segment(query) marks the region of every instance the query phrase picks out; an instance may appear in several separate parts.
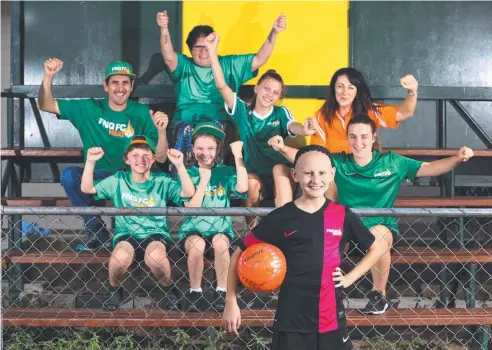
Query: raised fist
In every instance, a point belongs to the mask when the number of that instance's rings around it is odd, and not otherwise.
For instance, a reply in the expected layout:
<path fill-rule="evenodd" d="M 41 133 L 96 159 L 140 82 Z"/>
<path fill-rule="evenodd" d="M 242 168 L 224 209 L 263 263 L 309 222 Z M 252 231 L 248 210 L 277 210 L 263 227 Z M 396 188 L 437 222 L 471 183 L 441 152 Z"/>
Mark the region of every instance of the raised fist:
<path fill-rule="evenodd" d="M 166 10 L 157 13 L 157 23 L 160 27 L 164 29 L 168 29 L 169 19 L 168 15 Z"/>
<path fill-rule="evenodd" d="M 183 154 L 179 150 L 173 149 L 168 149 L 167 154 L 168 158 L 171 163 L 177 167 L 183 165 Z"/>
<path fill-rule="evenodd" d="M 215 52 L 217 51 L 218 43 L 220 38 L 218 34 L 219 33 L 214 32 L 210 34 L 205 38 L 205 45 L 208 51 L 211 52 Z"/>
<path fill-rule="evenodd" d="M 86 157 L 86 161 L 92 162 L 94 163 L 96 162 L 104 156 L 104 150 L 100 147 L 93 147 L 88 149 Z"/>
<path fill-rule="evenodd" d="M 243 142 L 241 141 L 235 141 L 229 145 L 233 154 L 235 158 L 241 158 L 242 156 Z"/>
<path fill-rule="evenodd" d="M 44 62 L 44 70 L 45 76 L 52 77 L 59 71 L 60 71 L 63 66 L 63 62 L 60 59 L 56 58 L 50 58 Z"/>
<path fill-rule="evenodd" d="M 462 147 L 461 147 L 458 153 L 458 156 L 462 162 L 466 162 L 466 161 L 474 156 L 473 150 L 471 148 L 464 146 Z"/>
<path fill-rule="evenodd" d="M 286 17 L 282 12 L 275 21 L 273 27 L 273 28 L 277 34 L 285 30 L 286 28 Z"/>
<path fill-rule="evenodd" d="M 282 137 L 278 135 L 274 136 L 268 140 L 268 145 L 272 147 L 275 151 L 279 152 L 283 149 L 284 145 L 284 141 Z"/>
<path fill-rule="evenodd" d="M 154 112 L 150 109 L 150 114 L 155 126 L 159 132 L 165 132 L 167 128 L 169 121 L 169 119 L 166 113 L 160 111 Z"/>
<path fill-rule="evenodd" d="M 317 131 L 316 127 L 317 125 L 317 121 L 315 117 L 308 117 L 305 122 L 304 125 L 304 134 L 305 136 L 309 136 L 315 134 Z"/>
<path fill-rule="evenodd" d="M 412 75 L 406 75 L 400 79 L 400 83 L 402 87 L 408 90 L 409 90 L 409 92 L 413 93 L 417 92 L 418 88 L 418 83 L 414 76 Z"/>

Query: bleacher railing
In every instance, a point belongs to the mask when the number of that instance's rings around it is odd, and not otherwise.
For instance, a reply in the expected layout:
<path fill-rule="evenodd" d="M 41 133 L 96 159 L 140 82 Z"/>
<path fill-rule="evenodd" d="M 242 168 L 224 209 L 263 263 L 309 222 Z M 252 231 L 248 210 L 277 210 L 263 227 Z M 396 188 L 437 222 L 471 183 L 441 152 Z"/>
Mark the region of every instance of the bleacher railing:
<path fill-rule="evenodd" d="M 2 235 L 2 325 L 4 348 L 13 349 L 266 349 L 271 338 L 271 327 L 278 293 L 256 294 L 240 287 L 238 295 L 244 323 L 237 338 L 226 334 L 221 326 L 221 313 L 216 311 L 210 302 L 201 312 L 170 311 L 159 308 L 158 301 L 163 295 L 149 269 L 142 263 L 131 270 L 123 284 L 125 293 L 122 308 L 116 312 L 103 311 L 102 302 L 108 283 L 107 261 L 111 252 L 105 250 L 96 254 L 75 252 L 74 247 L 86 238 L 81 215 L 101 215 L 105 218 L 121 215 L 160 216 L 168 220 L 169 228 L 176 242 L 168 249 L 174 280 L 181 291 L 182 309 L 187 302 L 185 294 L 189 287 L 187 258 L 175 236 L 185 216 L 232 216 L 235 237 L 243 237 L 249 230 L 243 216 L 265 216 L 273 208 L 101 208 L 5 207 L 1 209 Z M 422 208 L 373 209 L 353 209 L 360 216 L 397 217 L 402 238 L 394 244 L 393 259 L 387 291 L 394 307 L 381 316 L 364 316 L 356 311 L 365 306 L 372 284 L 369 273 L 344 292 L 351 338 L 357 349 L 462 349 L 490 347 L 492 316 L 492 209 Z M 202 286 L 207 300 L 212 301 L 215 281 L 213 258 L 207 255 Z M 361 257 L 350 250 L 343 259 L 342 270 L 348 272 Z M 30 227 L 20 221 L 21 217 L 30 222 Z"/>

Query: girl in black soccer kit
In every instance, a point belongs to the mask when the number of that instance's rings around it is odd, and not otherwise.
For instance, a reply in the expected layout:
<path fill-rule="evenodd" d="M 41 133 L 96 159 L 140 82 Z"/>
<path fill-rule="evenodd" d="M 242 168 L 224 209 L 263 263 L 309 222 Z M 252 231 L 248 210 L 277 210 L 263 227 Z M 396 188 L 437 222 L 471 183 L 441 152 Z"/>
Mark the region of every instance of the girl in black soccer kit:
<path fill-rule="evenodd" d="M 299 183 L 302 190 L 302 196 L 298 199 L 272 211 L 244 238 L 231 258 L 228 280 L 226 302 L 223 319 L 225 329 L 236 334 L 241 322 L 241 316 L 236 297 L 236 290 L 238 279 L 236 267 L 239 256 L 247 247 L 260 242 L 272 244 L 281 249 L 287 260 L 287 272 L 281 288 L 273 327 L 274 331 L 271 349 L 320 350 L 330 349 L 343 350 L 352 348 L 348 332 L 343 304 L 338 287 L 346 288 L 365 274 L 379 259 L 384 252 L 384 242 L 375 241 L 374 237 L 355 214 L 348 208 L 325 199 L 324 195 L 334 177 L 334 172 L 329 153 L 325 148 L 313 145 L 302 148 L 297 154 L 294 164 L 293 177 Z M 355 241 L 361 249 L 367 250 L 367 254 L 348 274 L 343 275 L 340 269 L 343 248 L 348 241 Z"/>

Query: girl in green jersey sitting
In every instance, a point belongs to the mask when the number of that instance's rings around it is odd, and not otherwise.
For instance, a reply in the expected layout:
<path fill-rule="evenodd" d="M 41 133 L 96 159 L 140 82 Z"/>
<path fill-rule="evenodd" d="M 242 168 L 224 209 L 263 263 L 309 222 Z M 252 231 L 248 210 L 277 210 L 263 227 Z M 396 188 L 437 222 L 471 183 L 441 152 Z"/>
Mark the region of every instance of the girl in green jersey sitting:
<path fill-rule="evenodd" d="M 336 169 L 335 181 L 337 193 L 331 195 L 332 198 L 338 196 L 339 203 L 351 208 L 392 208 L 396 199 L 401 181 L 405 179 L 412 180 L 419 177 L 439 176 L 450 171 L 473 156 L 473 150 L 467 147 L 462 147 L 455 156 L 430 162 L 419 161 L 390 152 L 380 153 L 376 135 L 376 125 L 366 114 L 359 114 L 350 120 L 347 126 L 347 137 L 352 154 L 340 153 L 333 154 L 333 164 Z M 365 217 L 361 220 L 377 239 L 381 239 L 387 242 L 387 251 L 371 270 L 373 281 L 373 289 L 369 295 L 369 302 L 362 312 L 368 314 L 383 314 L 389 306 L 386 296 L 386 285 L 388 280 L 391 262 L 390 251 L 394 241 L 400 237 L 396 217 Z M 292 161 L 297 150 L 283 145 L 283 140 L 277 136 L 271 143 L 273 148 L 277 150 Z"/>
<path fill-rule="evenodd" d="M 248 175 L 248 197 L 245 201 L 245 207 L 256 207 L 260 205 L 261 200 L 274 199 L 276 208 L 292 201 L 295 183 L 291 175 L 289 162 L 271 148 L 268 144 L 268 140 L 275 135 L 281 135 L 284 139 L 288 135 L 292 137 L 298 135 L 307 136 L 315 133 L 313 120 L 309 117 L 304 125 L 294 120 L 290 111 L 285 107 L 276 105 L 282 95 L 284 84 L 281 76 L 273 70 L 269 70 L 260 77 L 254 89 L 255 93 L 250 105 L 241 100 L 227 84 L 217 53 L 219 38 L 218 33 L 212 33 L 205 39 L 205 44 L 209 53 L 215 84 L 224 99 L 226 111 L 237 126 L 241 140 L 244 142 L 244 160 Z M 248 218 L 249 224 L 253 224 L 255 217 Z"/>
<path fill-rule="evenodd" d="M 248 189 L 248 178 L 242 155 L 242 142 L 238 141 L 231 143 L 230 147 L 235 159 L 236 168 L 227 165 L 217 164 L 218 151 L 225 136 L 223 131 L 214 122 L 203 122 L 196 125 L 192 133 L 193 152 L 197 164 L 189 169 L 188 172 L 196 188 L 195 195 L 184 205 L 188 207 L 221 208 L 230 207 L 230 196 L 233 195 L 245 199 Z M 182 247 L 188 256 L 188 266 L 190 281 L 190 291 L 185 295 L 188 303 L 187 311 L 202 311 L 209 308 L 210 304 L 204 299 L 201 285 L 204 267 L 204 256 L 212 247 L 217 281 L 215 296 L 212 307 L 219 311 L 223 310 L 225 303 L 225 294 L 227 283 L 227 274 L 230 258 L 230 243 L 235 237 L 230 216 L 187 216 L 180 229 L 179 236 Z"/>

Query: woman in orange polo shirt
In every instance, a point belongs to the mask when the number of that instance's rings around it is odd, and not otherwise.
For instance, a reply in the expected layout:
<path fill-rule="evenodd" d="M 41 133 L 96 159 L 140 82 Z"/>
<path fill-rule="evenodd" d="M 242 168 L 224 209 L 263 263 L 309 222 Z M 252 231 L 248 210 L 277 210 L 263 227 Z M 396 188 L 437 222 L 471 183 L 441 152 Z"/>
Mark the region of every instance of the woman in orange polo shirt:
<path fill-rule="evenodd" d="M 340 68 L 333 75 L 325 102 L 312 119 L 317 132 L 311 138 L 310 144 L 323 146 L 333 153 L 343 152 L 351 153 L 347 139 L 346 127 L 353 116 L 362 113 L 367 114 L 375 122 L 377 127 L 397 128 L 399 123 L 413 116 L 417 102 L 418 81 L 411 75 L 407 75 L 400 79 L 400 85 L 409 91 L 404 101 L 399 105 L 391 105 L 375 104 L 372 100 L 370 92 L 362 73 L 353 68 Z"/>

